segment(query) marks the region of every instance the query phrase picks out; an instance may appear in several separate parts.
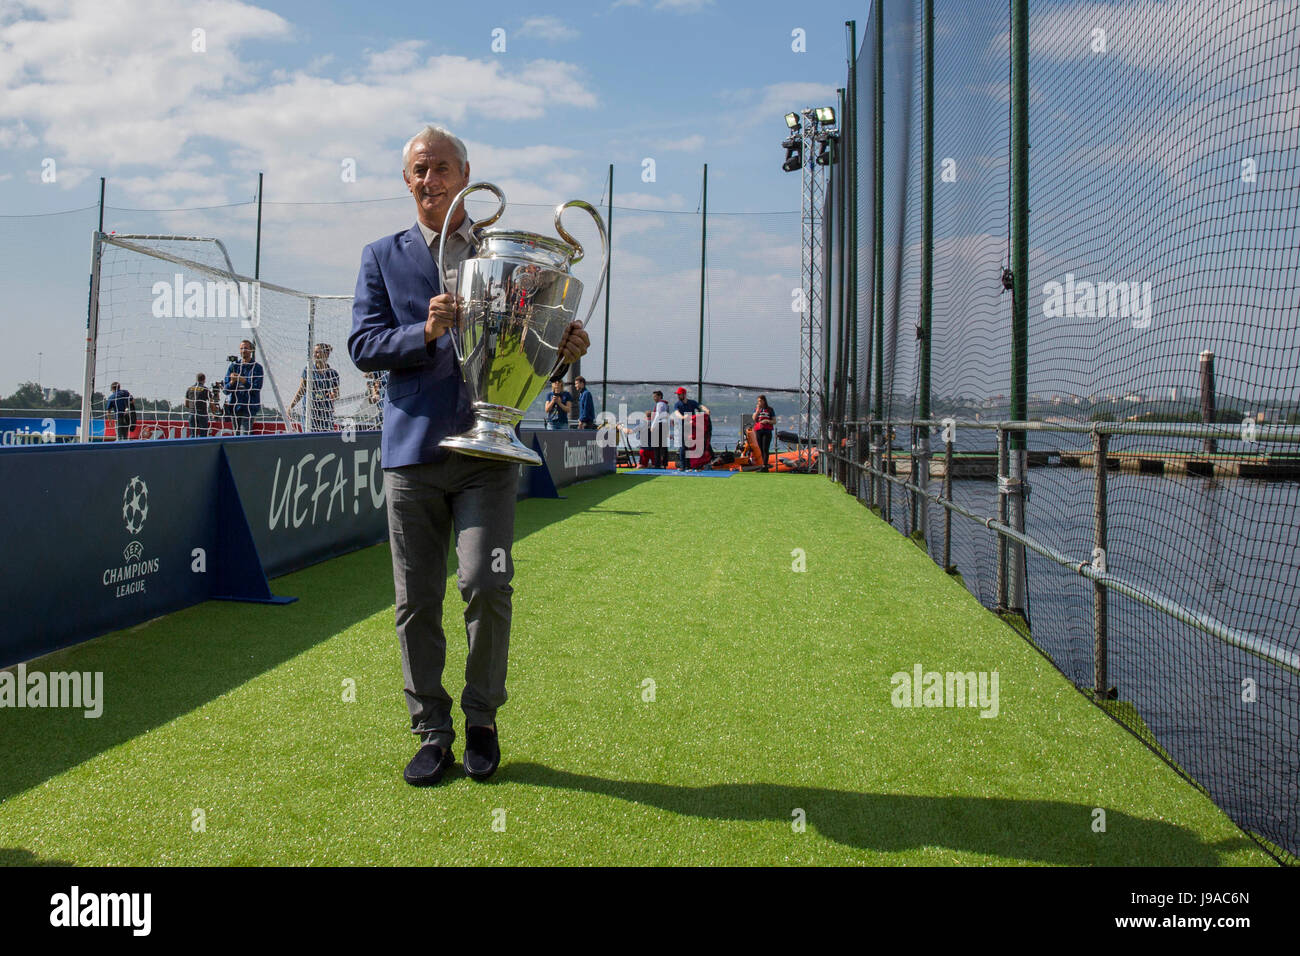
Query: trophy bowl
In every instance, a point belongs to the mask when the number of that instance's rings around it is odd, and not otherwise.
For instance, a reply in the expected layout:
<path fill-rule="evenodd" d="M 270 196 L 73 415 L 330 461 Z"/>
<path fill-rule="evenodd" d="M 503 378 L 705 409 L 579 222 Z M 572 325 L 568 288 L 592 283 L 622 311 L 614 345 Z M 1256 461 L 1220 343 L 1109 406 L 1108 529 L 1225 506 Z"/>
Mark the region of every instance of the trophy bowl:
<path fill-rule="evenodd" d="M 505 195 L 494 185 L 482 182 L 469 185 L 453 199 L 440 235 L 446 235 L 452 216 L 465 197 L 478 189 L 493 192 L 500 202 L 496 214 L 470 227 L 474 248 L 456 276 L 457 322 L 449 334 L 466 385 L 472 398 L 475 421 L 469 432 L 445 438 L 439 446 L 472 456 L 530 465 L 541 465 L 541 457 L 518 440 L 514 428 L 563 363 L 558 349 L 568 326 L 575 320 L 585 287 L 570 271 L 584 256 L 583 248 L 561 225 L 562 212 L 573 205 L 586 210 L 596 221 L 603 247 L 604 261 L 587 319 L 592 315 L 602 287 L 609 254 L 607 235 L 599 213 L 585 201 L 573 200 L 555 207 L 554 222 L 562 240 L 526 231 L 489 228 L 505 212 Z M 445 291 L 443 248 L 440 243 L 439 278 Z"/>

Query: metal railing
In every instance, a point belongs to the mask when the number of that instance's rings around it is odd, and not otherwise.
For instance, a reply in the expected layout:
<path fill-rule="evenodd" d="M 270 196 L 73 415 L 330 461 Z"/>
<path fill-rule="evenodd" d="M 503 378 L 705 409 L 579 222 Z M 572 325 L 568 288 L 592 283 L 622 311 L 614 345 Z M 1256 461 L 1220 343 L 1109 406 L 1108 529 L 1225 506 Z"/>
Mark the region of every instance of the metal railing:
<path fill-rule="evenodd" d="M 1091 581 L 1094 587 L 1093 620 L 1094 656 L 1093 691 L 1101 700 L 1113 696 L 1108 683 L 1108 591 L 1114 591 L 1295 674 L 1300 674 L 1300 654 L 1264 637 L 1232 626 L 1150 588 L 1135 583 L 1106 569 L 1108 453 L 1109 438 L 1114 435 L 1231 440 L 1241 439 L 1241 425 L 1105 422 L 1083 424 L 1018 421 L 982 422 L 946 420 L 887 419 L 842 423 L 846 426 L 867 426 L 874 435 L 887 435 L 889 429 L 900 426 L 945 431 L 945 475 L 942 494 L 930 493 L 925 480 L 919 483 L 894 474 L 891 442 L 873 441 L 869 460 L 858 462 L 854 447 L 858 439 L 848 440 L 849 455 L 827 448 L 827 456 L 848 471 L 869 476 L 870 501 L 889 520 L 890 492 L 895 485 L 913 494 L 913 502 L 928 501 L 945 508 L 943 566 L 951 570 L 951 514 L 956 513 L 983 526 L 998 535 L 998 611 L 1010 611 L 1009 596 L 1014 575 L 1012 545 L 1029 549 Z M 1093 532 L 1094 552 L 1087 560 L 1069 556 L 1008 523 L 1008 499 L 1015 490 L 1009 464 L 1008 435 L 1032 431 L 1086 434 L 1092 437 L 1094 500 Z M 996 431 L 998 438 L 998 518 L 978 514 L 952 499 L 953 427 Z M 1256 425 L 1255 441 L 1300 444 L 1300 425 Z M 920 444 L 910 447 L 911 477 L 929 476 L 929 449 Z"/>

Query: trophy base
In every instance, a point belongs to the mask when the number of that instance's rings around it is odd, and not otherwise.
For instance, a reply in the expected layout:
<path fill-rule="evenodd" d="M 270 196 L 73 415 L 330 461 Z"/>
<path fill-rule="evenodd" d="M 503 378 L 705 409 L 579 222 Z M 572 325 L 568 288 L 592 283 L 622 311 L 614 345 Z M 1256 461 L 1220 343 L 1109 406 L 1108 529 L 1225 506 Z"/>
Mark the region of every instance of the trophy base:
<path fill-rule="evenodd" d="M 439 446 L 470 456 L 524 465 L 542 465 L 541 456 L 518 441 L 513 425 L 523 417 L 523 412 L 511 407 L 480 402 L 474 402 L 476 420 L 471 430 L 465 434 L 448 437 L 440 442 Z"/>

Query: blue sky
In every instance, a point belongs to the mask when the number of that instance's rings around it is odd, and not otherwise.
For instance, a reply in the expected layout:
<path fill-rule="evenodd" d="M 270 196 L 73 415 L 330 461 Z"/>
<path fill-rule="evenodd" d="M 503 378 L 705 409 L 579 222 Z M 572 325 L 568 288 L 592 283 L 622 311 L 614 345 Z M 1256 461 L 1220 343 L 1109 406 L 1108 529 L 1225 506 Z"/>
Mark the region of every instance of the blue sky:
<path fill-rule="evenodd" d="M 215 236 L 226 242 L 239 272 L 252 272 L 256 176 L 266 173 L 262 278 L 308 291 L 351 293 L 363 244 L 411 225 L 415 213 L 400 181 L 400 147 L 425 121 L 447 125 L 468 141 L 473 177 L 499 182 L 517 208 L 504 221 L 550 232 L 543 206 L 572 198 L 602 200 L 609 163 L 615 168 L 615 250 L 612 376 L 693 374 L 698 298 L 698 216 L 701 170 L 708 162 L 711 245 L 709 375 L 775 385 L 797 383 L 798 317 L 790 311 L 790 288 L 798 284 L 798 217 L 723 217 L 722 213 L 798 210 L 799 177 L 780 172 L 784 111 L 833 101 L 847 64 L 844 20 L 866 18 L 867 4 L 829 0 L 802 4 L 675 0 L 552 4 L 131 2 L 93 0 L 23 3 L 0 0 L 0 277 L 8 348 L 0 352 L 0 394 L 35 376 L 39 351 L 43 384 L 81 389 L 87 273 L 95 212 L 68 212 L 97 203 L 99 175 L 108 178 L 106 230 Z M 341 163 L 355 162 L 356 182 L 342 182 Z M 806 35 L 806 53 L 791 50 L 796 28 Z M 641 181 L 646 158 L 655 160 L 655 182 Z M 621 212 L 621 206 L 664 211 L 660 216 Z M 589 286 L 600 259 L 595 253 L 585 267 Z M 497 29 L 504 31 L 505 51 L 492 50 Z M 55 182 L 41 181 L 52 158 Z M 579 236 L 598 247 L 593 229 Z"/>
<path fill-rule="evenodd" d="M 670 385 L 696 378 L 701 164 L 709 163 L 709 238 L 705 378 L 770 387 L 798 384 L 799 319 L 789 306 L 799 279 L 799 177 L 780 172 L 785 111 L 832 102 L 846 71 L 845 19 L 856 18 L 862 40 L 871 21 L 867 2 L 747 3 L 734 0 L 654 0 L 538 5 L 276 3 L 63 0 L 26 4 L 0 0 L 0 289 L 8 348 L 0 351 L 0 394 L 41 372 L 45 385 L 80 388 L 90 245 L 99 175 L 109 178 L 107 230 L 220 237 L 241 273 L 252 272 L 256 172 L 267 173 L 262 278 L 313 293 L 351 293 L 363 244 L 414 221 L 400 178 L 400 146 L 426 121 L 451 126 L 469 143 L 472 177 L 501 184 L 512 203 L 503 223 L 551 233 L 548 208 L 571 197 L 602 201 L 608 164 L 616 165 L 609 375 Z M 1295 216 L 1300 172 L 1300 5 L 1259 0 L 1122 0 L 1111 3 L 1035 1 L 1031 19 L 1031 393 L 1165 392 L 1195 387 L 1197 352 L 1214 348 L 1224 391 L 1293 401 L 1300 382 Z M 936 25 L 936 160 L 955 159 L 957 179 L 936 186 L 935 393 L 981 397 L 1006 392 L 1009 303 L 997 279 L 1006 251 L 1006 2 L 940 0 Z M 908 230 L 889 234 L 887 315 L 899 325 L 898 389 L 913 385 L 911 334 L 918 294 L 919 140 L 907 156 L 897 152 L 902 122 L 918 122 L 916 84 L 908 120 L 901 93 L 916 64 L 897 59 L 900 45 L 916 43 L 916 3 L 887 4 L 887 188 L 892 209 L 906 201 Z M 1088 281 L 1150 283 L 1155 315 L 1142 329 L 1122 315 L 1064 321 L 1044 315 L 1040 289 L 1071 274 Z M 142 305 L 128 294 L 134 265 L 117 261 L 113 303 L 122 329 Z M 594 228 L 575 217 L 571 227 L 592 251 L 577 272 L 591 288 L 600 264 Z M 597 375 L 607 345 L 601 329 L 583 369 Z M 223 338 L 194 364 L 210 372 L 229 350 Z M 346 316 L 334 316 L 333 341 L 346 337 Z M 58 167 L 54 182 L 41 181 L 47 159 Z M 792 49 L 794 30 L 803 31 L 805 53 Z M 641 178 L 646 159 L 655 163 L 654 182 Z M 1242 178 L 1244 160 L 1257 166 L 1258 178 Z M 159 345 L 152 332 L 131 348 Z"/>

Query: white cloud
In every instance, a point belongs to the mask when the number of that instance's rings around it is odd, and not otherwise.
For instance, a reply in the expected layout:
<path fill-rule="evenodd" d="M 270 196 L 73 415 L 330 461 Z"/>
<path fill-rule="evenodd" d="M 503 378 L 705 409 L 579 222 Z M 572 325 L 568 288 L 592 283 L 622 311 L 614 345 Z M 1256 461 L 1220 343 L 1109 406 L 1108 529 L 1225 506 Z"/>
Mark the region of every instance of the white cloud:
<path fill-rule="evenodd" d="M 364 52 L 308 50 L 287 60 L 275 56 L 273 46 L 295 43 L 302 31 L 287 19 L 235 0 L 190 5 L 82 0 L 45 0 L 23 7 L 0 0 L 0 150 L 32 149 L 37 161 L 13 164 L 17 180 L 45 154 L 58 159 L 58 189 L 99 174 L 109 176 L 109 230 L 218 236 L 229 245 L 238 269 L 251 272 L 256 172 L 267 171 L 267 199 L 263 218 L 262 275 L 270 281 L 320 292 L 351 293 L 363 244 L 408 228 L 416 214 L 400 178 L 400 147 L 410 135 L 430 121 L 464 130 L 474 177 L 499 183 L 511 202 L 502 224 L 553 235 L 553 206 L 572 197 L 603 205 L 605 162 L 567 144 L 563 124 L 509 124 L 556 115 L 575 123 L 599 104 L 596 90 L 580 67 L 560 60 L 443 55 L 419 41 L 375 42 Z M 615 358 L 628 372 L 666 374 L 693 353 L 698 302 L 698 220 L 695 194 L 664 193 L 638 181 L 639 157 L 629 172 L 616 173 Z M 791 232 L 757 237 L 758 224 L 738 217 L 730 228 L 710 219 L 710 291 L 711 368 L 767 331 L 751 306 L 777 302 L 777 318 L 784 320 L 798 263 Z M 818 84 L 786 84 L 742 93 L 730 113 L 777 124 L 786 110 L 824 98 Z M 596 227 L 578 210 L 567 211 L 563 222 L 588 249 L 577 275 L 592 288 L 600 260 Z M 676 121 L 638 133 L 668 152 L 706 146 L 703 134 L 683 135 Z M 206 29 L 207 53 L 190 51 L 193 27 Z M 343 183 L 339 165 L 354 161 L 358 181 Z M 690 346 L 685 352 L 667 345 L 678 330 Z M 67 326 L 74 346 L 85 316 Z M 731 302 L 731 287 L 747 290 L 745 301 Z M 746 330 L 732 342 L 724 325 Z M 719 133 L 736 128 L 729 116 Z M 477 216 L 491 207 L 475 201 Z"/>
<path fill-rule="evenodd" d="M 0 126 L 0 149 L 14 149 L 35 147 L 39 141 L 24 122 L 20 121 L 6 126 Z"/>
<path fill-rule="evenodd" d="M 404 72 L 413 68 L 418 64 L 420 51 L 425 45 L 423 41 L 415 40 L 406 40 L 395 44 L 381 51 L 368 51 L 366 55 L 366 74 L 372 76 L 386 76 Z M 318 72 L 310 69 L 306 72 Z"/>
<path fill-rule="evenodd" d="M 744 127 L 765 123 L 779 130 L 784 129 L 784 115 L 789 112 L 822 105 L 838 106 L 838 96 L 833 85 L 807 82 L 787 82 L 766 86 L 760 92 L 756 103 L 751 95 L 749 106 L 739 105 L 733 119 L 739 126 Z"/>
<path fill-rule="evenodd" d="M 240 3 L 218 0 L 195 10 L 157 2 L 131 4 L 72 0 L 43 6 L 44 20 L 0 18 L 0 148 L 38 145 L 61 162 L 127 174 L 131 190 L 144 192 L 151 174 L 192 166 L 197 157 L 224 156 L 224 168 L 206 171 L 202 192 L 225 176 L 242 183 L 260 169 L 275 169 L 275 192 L 284 199 L 319 199 L 324 184 L 339 184 L 339 163 L 346 157 L 356 161 L 359 171 L 355 192 L 390 196 L 401 184 L 397 147 L 430 120 L 453 126 L 481 113 L 536 119 L 554 108 L 593 108 L 598 100 L 575 65 L 548 59 L 517 63 L 445 55 L 424 57 L 420 41 L 406 41 L 366 54 L 358 74 L 340 81 L 301 70 L 273 72 L 240 57 L 239 44 L 246 39 L 271 40 L 291 36 L 292 26 L 280 17 Z M 524 164 L 567 158 L 565 151 L 539 145 L 526 152 L 500 151 Z M 191 52 L 190 33 L 196 21 L 206 30 L 207 53 Z"/>

